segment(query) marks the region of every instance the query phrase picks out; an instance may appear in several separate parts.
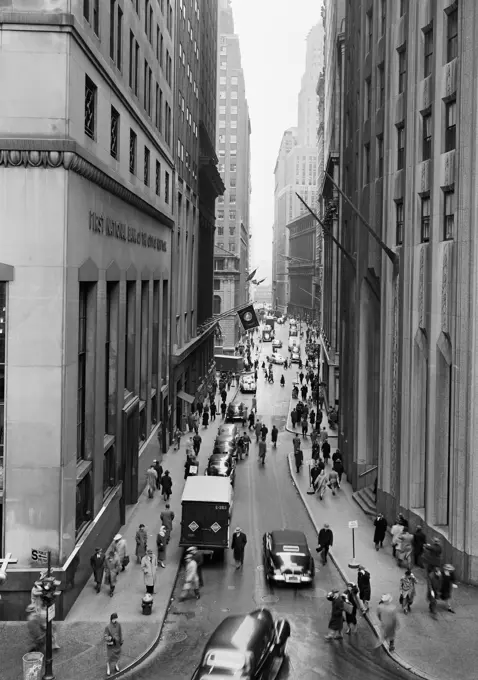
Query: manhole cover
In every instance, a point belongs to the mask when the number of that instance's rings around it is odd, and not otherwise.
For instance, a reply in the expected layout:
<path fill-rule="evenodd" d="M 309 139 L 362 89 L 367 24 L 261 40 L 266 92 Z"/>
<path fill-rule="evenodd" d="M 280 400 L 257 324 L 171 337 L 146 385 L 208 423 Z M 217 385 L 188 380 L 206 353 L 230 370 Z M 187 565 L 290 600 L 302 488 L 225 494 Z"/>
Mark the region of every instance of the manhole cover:
<path fill-rule="evenodd" d="M 266 595 L 261 597 L 261 600 L 267 604 L 271 604 L 275 603 L 279 601 L 279 597 L 275 595 Z"/>
<path fill-rule="evenodd" d="M 177 632 L 166 633 L 164 637 L 164 641 L 170 642 L 174 644 L 179 643 L 186 640 L 188 636 L 185 632 L 175 631 Z"/>
<path fill-rule="evenodd" d="M 300 595 L 304 597 L 309 599 L 326 597 L 326 591 L 322 589 L 318 588 L 319 589 L 311 590 L 302 590 L 300 591 Z"/>
<path fill-rule="evenodd" d="M 259 565 L 255 568 L 259 571 L 264 571 L 264 567 L 263 565 Z"/>

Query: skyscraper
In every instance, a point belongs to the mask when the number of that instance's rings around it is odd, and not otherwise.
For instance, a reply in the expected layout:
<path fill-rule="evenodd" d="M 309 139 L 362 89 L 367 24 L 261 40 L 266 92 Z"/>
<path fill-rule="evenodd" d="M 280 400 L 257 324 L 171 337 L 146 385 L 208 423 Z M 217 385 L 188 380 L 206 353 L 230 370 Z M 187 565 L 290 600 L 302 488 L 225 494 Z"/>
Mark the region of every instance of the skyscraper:
<path fill-rule="evenodd" d="M 233 15 L 230 0 L 220 0 L 218 29 L 219 35 L 218 79 L 217 98 L 217 151 L 219 159 L 219 171 L 226 187 L 225 194 L 217 202 L 214 297 L 215 313 L 221 313 L 246 301 L 248 294 L 246 279 L 248 274 L 250 241 L 250 136 L 251 130 L 238 35 L 234 33 Z M 234 347 L 241 333 L 238 316 L 234 313 L 220 321 L 223 347 Z M 228 274 L 222 277 L 221 268 L 223 262 L 228 264 Z"/>

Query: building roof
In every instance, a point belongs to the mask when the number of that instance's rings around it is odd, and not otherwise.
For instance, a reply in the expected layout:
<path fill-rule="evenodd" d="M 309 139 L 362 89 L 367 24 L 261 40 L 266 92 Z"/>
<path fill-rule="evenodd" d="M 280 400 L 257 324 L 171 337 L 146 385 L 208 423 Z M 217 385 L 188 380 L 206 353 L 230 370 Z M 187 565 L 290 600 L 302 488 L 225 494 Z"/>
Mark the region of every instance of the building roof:
<path fill-rule="evenodd" d="M 230 504 L 232 493 L 230 480 L 227 478 L 202 476 L 187 477 L 184 487 L 181 502 L 208 501 L 213 502 Z"/>

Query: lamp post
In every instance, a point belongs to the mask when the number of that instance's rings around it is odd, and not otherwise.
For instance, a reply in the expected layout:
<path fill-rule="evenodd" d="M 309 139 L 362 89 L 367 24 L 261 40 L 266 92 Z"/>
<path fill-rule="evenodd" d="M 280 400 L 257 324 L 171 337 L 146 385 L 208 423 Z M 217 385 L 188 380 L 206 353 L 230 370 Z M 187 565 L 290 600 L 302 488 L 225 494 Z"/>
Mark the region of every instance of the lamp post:
<path fill-rule="evenodd" d="M 51 574 L 51 551 L 47 552 L 47 568 L 46 573 L 40 580 L 35 582 L 35 586 L 32 592 L 33 595 L 41 598 L 41 602 L 46 612 L 46 631 L 45 654 L 45 672 L 43 676 L 43 680 L 55 680 L 55 676 L 53 672 L 52 623 L 55 616 L 55 597 L 61 593 L 56 588 L 62 583 L 55 579 Z"/>

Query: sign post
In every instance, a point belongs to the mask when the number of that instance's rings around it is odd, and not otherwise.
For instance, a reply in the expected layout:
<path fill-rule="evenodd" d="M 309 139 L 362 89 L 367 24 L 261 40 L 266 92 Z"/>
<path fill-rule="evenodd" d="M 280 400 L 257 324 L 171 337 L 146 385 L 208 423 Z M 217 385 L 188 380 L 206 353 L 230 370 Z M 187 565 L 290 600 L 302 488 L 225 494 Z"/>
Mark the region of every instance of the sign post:
<path fill-rule="evenodd" d="M 352 521 L 349 521 L 348 526 L 352 531 L 352 558 L 348 564 L 349 568 L 358 569 L 359 564 L 355 557 L 355 537 L 354 533 L 356 528 L 358 528 L 358 523 L 357 519 Z"/>

